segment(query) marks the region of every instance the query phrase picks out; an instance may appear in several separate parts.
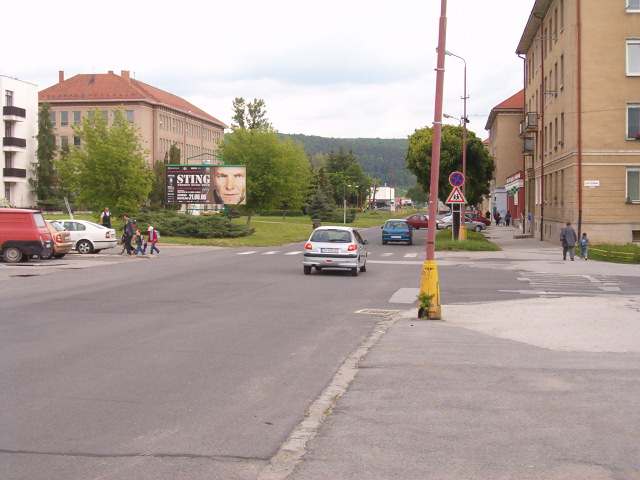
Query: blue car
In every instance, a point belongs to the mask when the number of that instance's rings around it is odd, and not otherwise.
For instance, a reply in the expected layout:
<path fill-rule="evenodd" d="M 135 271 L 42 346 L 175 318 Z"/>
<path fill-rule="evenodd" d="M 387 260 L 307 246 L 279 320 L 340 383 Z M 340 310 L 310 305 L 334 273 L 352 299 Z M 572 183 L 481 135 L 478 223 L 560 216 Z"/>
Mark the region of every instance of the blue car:
<path fill-rule="evenodd" d="M 390 219 L 385 222 L 384 226 L 382 226 L 382 244 L 384 245 L 390 242 L 405 242 L 410 246 L 412 243 L 412 234 L 413 236 L 412 228 L 408 221 L 403 219 Z"/>

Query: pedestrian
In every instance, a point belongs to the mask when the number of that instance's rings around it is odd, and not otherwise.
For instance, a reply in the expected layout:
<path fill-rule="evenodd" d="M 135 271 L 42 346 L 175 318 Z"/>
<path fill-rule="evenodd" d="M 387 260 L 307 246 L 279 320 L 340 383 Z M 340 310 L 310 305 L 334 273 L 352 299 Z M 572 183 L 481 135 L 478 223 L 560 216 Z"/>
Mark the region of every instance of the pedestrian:
<path fill-rule="evenodd" d="M 123 234 L 125 248 L 128 254 L 128 255 L 132 255 L 134 250 L 131 244 L 132 239 L 135 232 L 133 224 L 128 214 L 125 214 L 124 217 L 125 222 L 124 231 L 124 236 Z"/>
<path fill-rule="evenodd" d="M 562 244 L 563 250 L 563 260 L 566 261 L 567 251 L 569 252 L 571 261 L 574 261 L 575 249 L 575 245 L 577 241 L 577 235 L 575 231 L 571 225 L 571 221 L 567 221 L 566 226 L 562 228 L 560 235 L 560 239 Z"/>
<path fill-rule="evenodd" d="M 488 219 L 486 220 L 491 220 L 491 214 L 489 210 L 487 210 L 485 216 Z"/>
<path fill-rule="evenodd" d="M 500 224 L 501 216 L 499 212 L 497 210 L 494 215 L 494 219 L 495 219 L 496 226 L 499 226 Z"/>
<path fill-rule="evenodd" d="M 589 240 L 587 236 L 587 233 L 583 233 L 582 236 L 579 241 L 580 251 L 580 259 L 584 258 L 585 261 L 588 260 L 588 248 Z"/>
<path fill-rule="evenodd" d="M 144 255 L 143 246 L 143 237 L 141 234 L 140 230 L 136 230 L 134 237 L 134 239 L 136 243 L 136 249 L 134 253 L 134 255 L 138 255 L 138 253 L 140 253 Z"/>
<path fill-rule="evenodd" d="M 154 249 L 158 254 L 158 256 L 160 252 L 156 246 L 156 244 L 158 240 L 158 233 L 154 230 L 153 226 L 149 226 L 148 229 L 148 243 L 150 246 L 150 255 L 154 255 L 153 254 Z"/>
<path fill-rule="evenodd" d="M 105 207 L 103 212 L 102 212 L 100 217 L 101 223 L 104 227 L 108 228 L 112 228 L 111 225 L 111 214 L 109 210 L 109 207 Z"/>
<path fill-rule="evenodd" d="M 532 216 L 530 211 L 529 210 L 527 217 L 527 223 L 529 232 L 531 232 L 531 228 Z"/>
<path fill-rule="evenodd" d="M 508 227 L 510 224 L 511 219 L 511 215 L 509 211 L 507 211 L 505 215 L 505 225 Z"/>

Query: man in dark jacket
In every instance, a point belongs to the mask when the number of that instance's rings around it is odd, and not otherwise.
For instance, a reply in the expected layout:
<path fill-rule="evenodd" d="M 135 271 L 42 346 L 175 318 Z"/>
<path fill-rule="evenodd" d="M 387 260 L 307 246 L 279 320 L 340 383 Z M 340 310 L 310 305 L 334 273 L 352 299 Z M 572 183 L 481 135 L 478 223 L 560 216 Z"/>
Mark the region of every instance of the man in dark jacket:
<path fill-rule="evenodd" d="M 560 239 L 562 244 L 563 250 L 563 260 L 567 261 L 566 260 L 567 255 L 567 251 L 569 251 L 571 261 L 574 261 L 575 245 L 577 241 L 577 235 L 575 231 L 571 225 L 571 221 L 567 221 L 566 226 L 562 228 L 560 235 Z"/>
<path fill-rule="evenodd" d="M 124 241 L 127 252 L 130 256 L 134 250 L 131 244 L 131 241 L 135 231 L 133 224 L 128 214 L 125 214 L 124 217 L 125 222 L 124 231 Z"/>

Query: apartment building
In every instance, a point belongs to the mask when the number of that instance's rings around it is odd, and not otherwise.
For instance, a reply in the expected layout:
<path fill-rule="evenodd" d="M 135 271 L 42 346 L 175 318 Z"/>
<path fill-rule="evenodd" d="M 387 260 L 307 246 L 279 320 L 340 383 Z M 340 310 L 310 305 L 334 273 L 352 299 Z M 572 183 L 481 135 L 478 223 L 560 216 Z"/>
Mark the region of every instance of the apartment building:
<path fill-rule="evenodd" d="M 489 137 L 487 141 L 487 147 L 495 162 L 494 178 L 490 184 L 490 204 L 489 208 L 493 216 L 497 210 L 503 219 L 508 210 L 514 221 L 514 225 L 520 225 L 520 220 L 526 218 L 526 212 L 524 208 L 524 168 L 521 142 L 519 138 L 519 131 L 524 111 L 524 89 L 495 106 L 491 111 L 484 129 L 489 130 Z"/>
<path fill-rule="evenodd" d="M 0 177 L 0 197 L 4 198 L 16 207 L 30 207 L 35 205 L 35 198 L 31 191 L 29 179 L 32 175 L 33 165 L 36 161 L 37 142 L 35 138 L 37 134 L 38 114 L 38 90 L 36 85 L 13 78 L 0 75 L 0 90 L 2 109 L 1 131 L 3 132 L 2 145 L 3 158 L 4 162 Z"/>
<path fill-rule="evenodd" d="M 592 242 L 608 242 L 617 243 L 640 242 L 640 0 L 536 0 L 516 51 L 524 60 L 524 95 L 525 111 L 521 131 L 525 161 L 525 202 L 533 217 L 532 225 L 535 238 L 557 240 L 560 230 L 566 221 L 571 221 L 579 232 L 587 232 Z"/>
<path fill-rule="evenodd" d="M 149 151 L 148 160 L 150 164 L 164 159 L 173 143 L 181 150 L 181 164 L 191 157 L 190 163 L 201 163 L 212 158 L 217 152 L 218 144 L 223 138 L 226 125 L 214 117 L 181 98 L 132 78 L 129 71 L 121 71 L 120 76 L 111 71 L 105 74 L 79 74 L 65 80 L 64 72 L 60 70 L 58 83 L 41 91 L 39 95 L 39 102 L 47 101 L 51 106 L 51 117 L 56 130 L 56 142 L 59 147 L 80 145 L 80 139 L 74 135 L 72 126 L 80 123 L 83 116 L 97 107 L 111 123 L 114 108 L 122 107 L 131 123 L 137 126 L 145 149 Z"/>

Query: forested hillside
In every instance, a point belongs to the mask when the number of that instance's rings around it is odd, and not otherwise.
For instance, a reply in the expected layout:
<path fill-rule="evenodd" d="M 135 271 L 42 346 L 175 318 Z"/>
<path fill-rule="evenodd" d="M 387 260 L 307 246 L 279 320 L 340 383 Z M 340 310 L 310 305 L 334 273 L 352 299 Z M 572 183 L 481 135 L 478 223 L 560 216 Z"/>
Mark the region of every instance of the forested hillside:
<path fill-rule="evenodd" d="M 318 153 L 326 155 L 333 149 L 336 153 L 342 145 L 347 151 L 351 150 L 361 165 L 363 170 L 374 178 L 380 179 L 382 183 L 389 185 L 394 184 L 402 189 L 416 184 L 415 176 L 405 168 L 406 162 L 405 157 L 408 146 L 408 139 L 357 138 L 353 139 L 343 138 L 331 138 L 298 134 L 279 134 L 283 137 L 288 137 L 303 144 L 307 153 L 313 157 Z"/>

